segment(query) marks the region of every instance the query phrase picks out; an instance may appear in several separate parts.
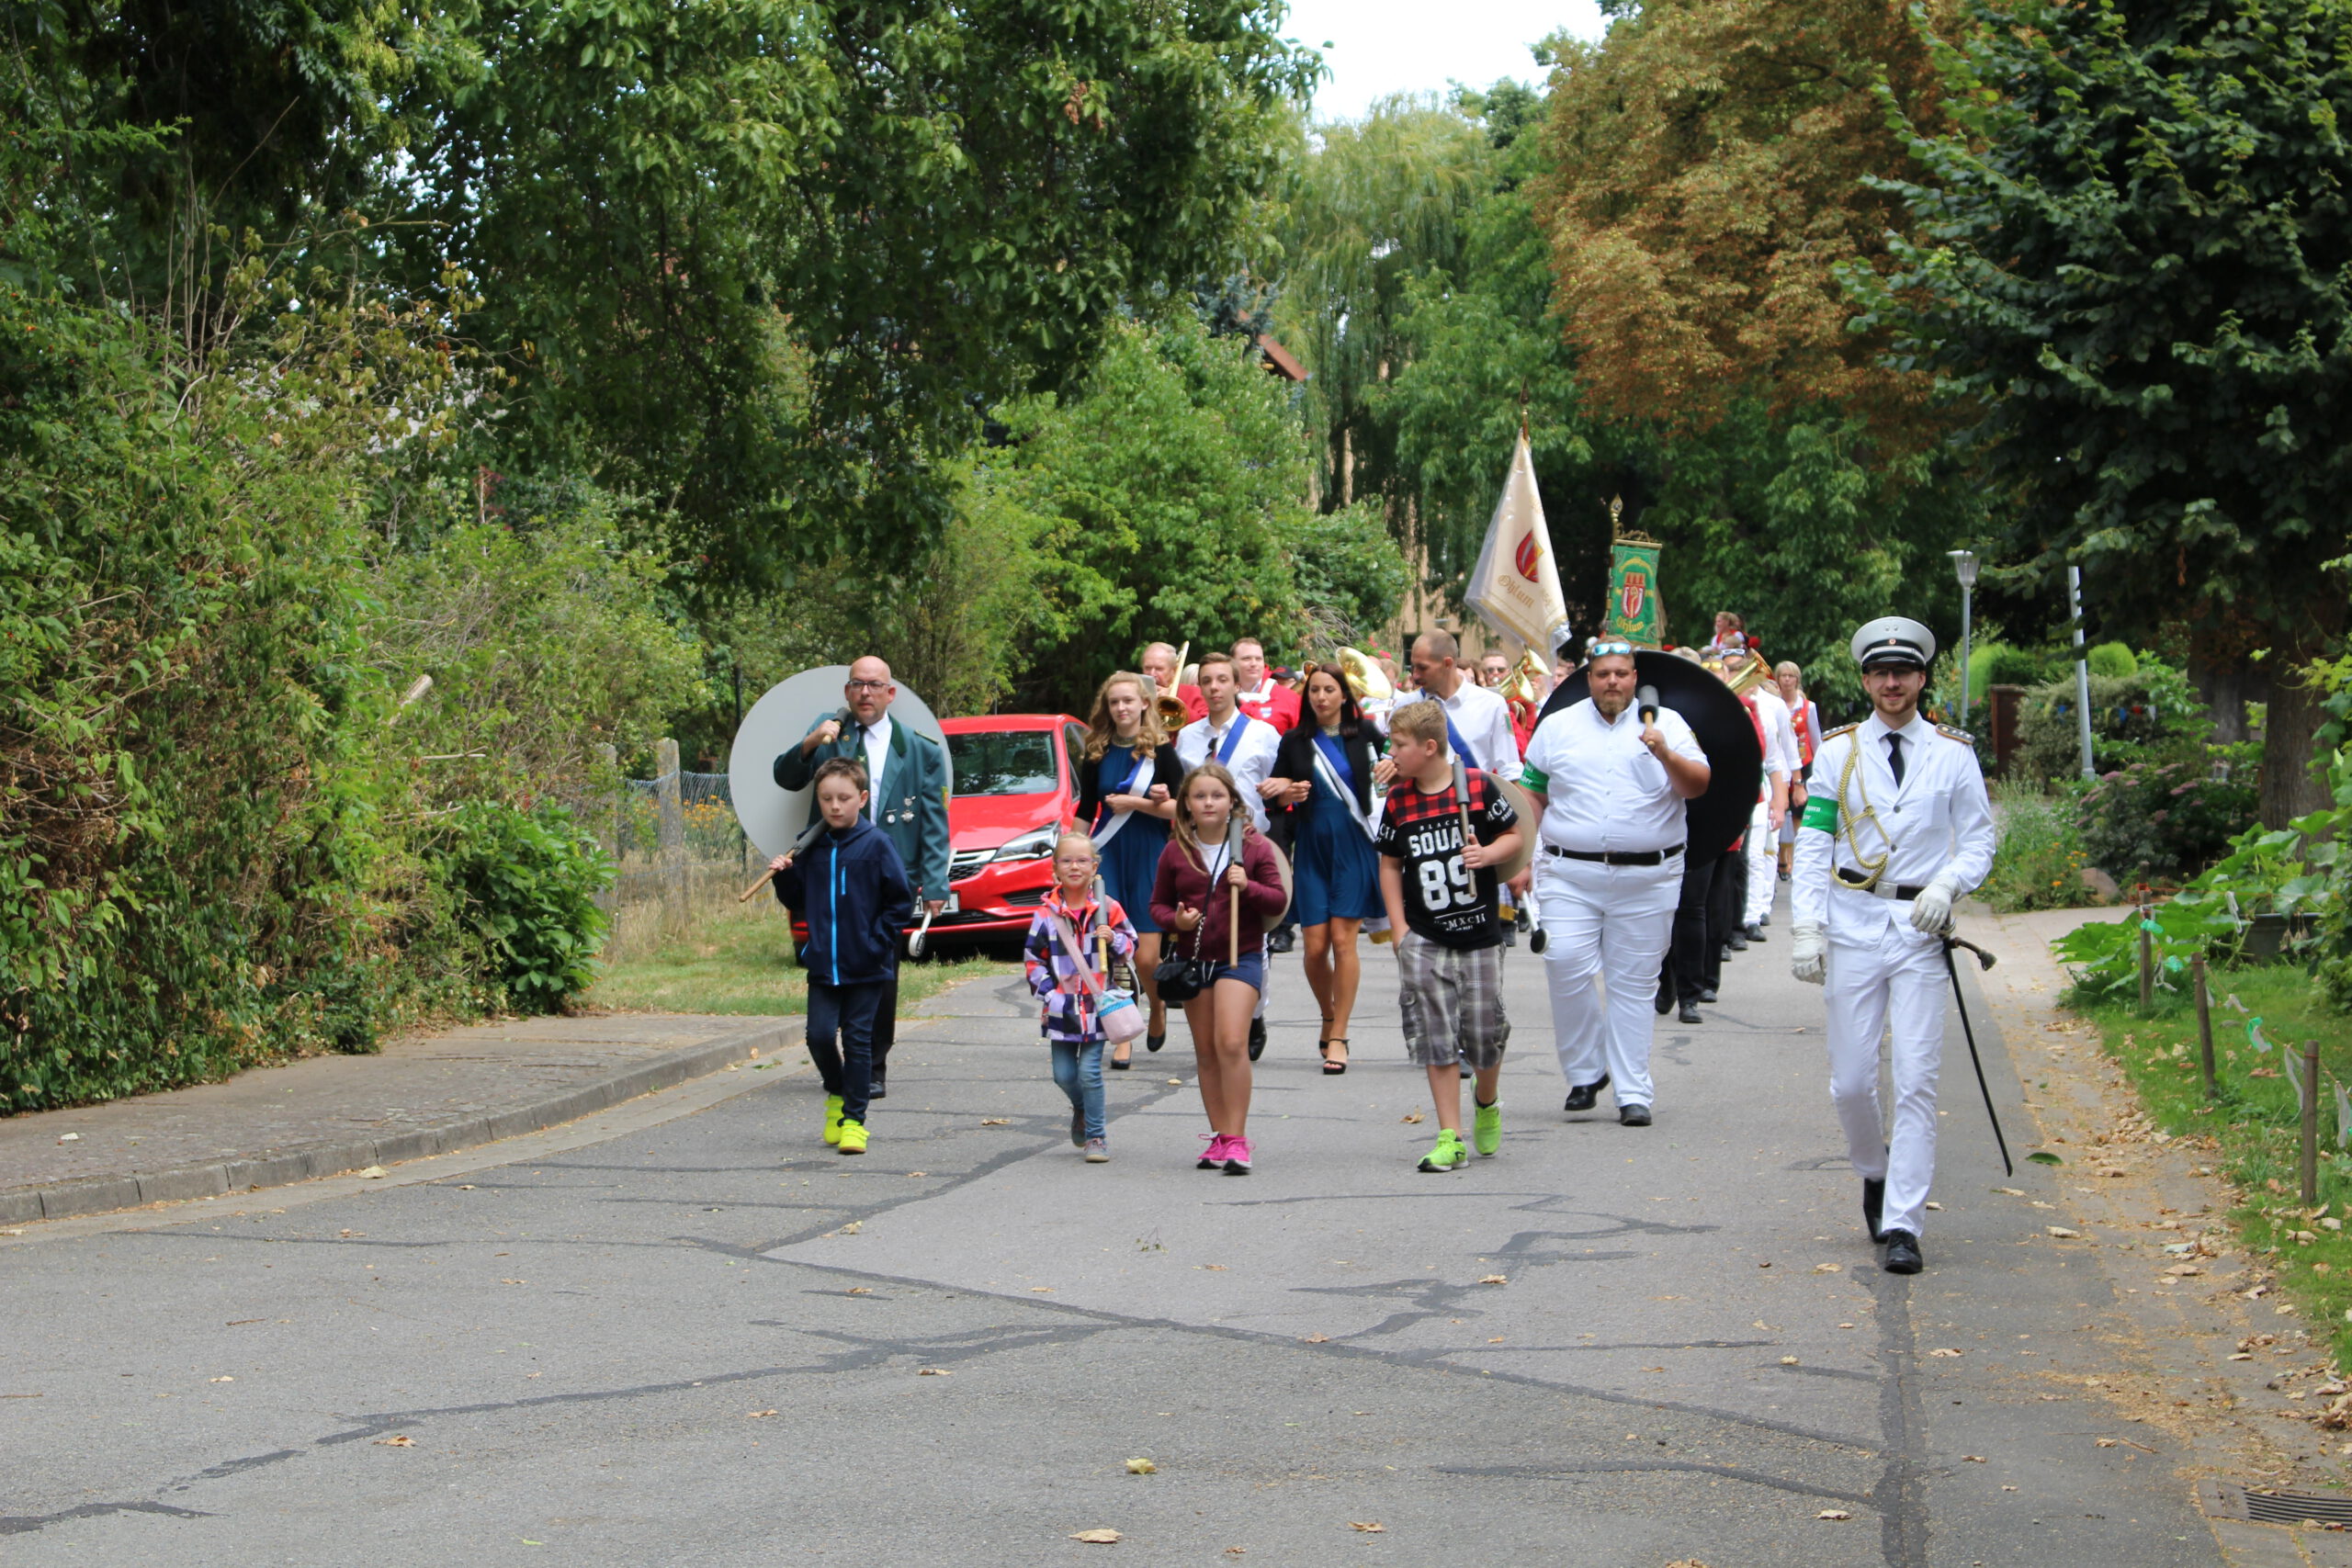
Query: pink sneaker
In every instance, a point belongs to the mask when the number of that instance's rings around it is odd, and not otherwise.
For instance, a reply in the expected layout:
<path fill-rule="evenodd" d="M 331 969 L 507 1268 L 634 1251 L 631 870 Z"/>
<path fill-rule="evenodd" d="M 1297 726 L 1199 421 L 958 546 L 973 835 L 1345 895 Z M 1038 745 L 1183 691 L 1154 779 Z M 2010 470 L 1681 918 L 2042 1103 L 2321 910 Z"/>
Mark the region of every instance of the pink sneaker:
<path fill-rule="evenodd" d="M 1246 1137 L 1236 1136 L 1226 1139 L 1224 1169 L 1226 1174 L 1238 1176 L 1249 1175 L 1251 1170 L 1251 1145 Z"/>
<path fill-rule="evenodd" d="M 1208 1170 L 1216 1169 L 1226 1162 L 1230 1140 L 1221 1133 L 1206 1134 L 1207 1145 L 1196 1165 L 1196 1169 Z"/>

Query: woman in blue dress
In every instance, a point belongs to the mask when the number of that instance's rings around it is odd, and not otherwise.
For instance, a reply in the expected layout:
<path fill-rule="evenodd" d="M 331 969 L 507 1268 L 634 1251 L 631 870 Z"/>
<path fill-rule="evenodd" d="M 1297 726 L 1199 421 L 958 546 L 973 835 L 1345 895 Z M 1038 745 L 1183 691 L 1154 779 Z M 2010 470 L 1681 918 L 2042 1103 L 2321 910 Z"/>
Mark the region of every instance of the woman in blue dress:
<path fill-rule="evenodd" d="M 1171 739 L 1161 731 L 1149 682 L 1143 675 L 1122 671 L 1108 678 L 1098 691 L 1090 721 L 1090 732 L 1079 767 L 1078 826 L 1095 840 L 1105 891 L 1128 912 L 1138 936 L 1133 968 L 1149 1006 L 1146 1047 L 1155 1053 L 1163 1047 L 1167 1028 L 1166 1006 L 1159 996 L 1154 975 L 1160 953 L 1161 933 L 1150 912 L 1150 899 L 1161 851 L 1168 841 L 1182 771 Z M 1108 1062 L 1115 1071 L 1131 1068 L 1130 1046 L 1122 1042 Z"/>
<path fill-rule="evenodd" d="M 1290 782 L 1281 799 L 1293 813 L 1295 914 L 1305 936 L 1304 971 L 1323 1013 L 1319 1045 L 1327 1076 L 1346 1072 L 1349 1026 L 1361 976 L 1357 940 L 1363 920 L 1381 916 L 1384 908 L 1371 833 L 1378 821 L 1373 789 L 1391 773 L 1376 728 L 1364 718 L 1338 665 L 1309 666 L 1303 718 L 1282 740 L 1272 776 Z"/>

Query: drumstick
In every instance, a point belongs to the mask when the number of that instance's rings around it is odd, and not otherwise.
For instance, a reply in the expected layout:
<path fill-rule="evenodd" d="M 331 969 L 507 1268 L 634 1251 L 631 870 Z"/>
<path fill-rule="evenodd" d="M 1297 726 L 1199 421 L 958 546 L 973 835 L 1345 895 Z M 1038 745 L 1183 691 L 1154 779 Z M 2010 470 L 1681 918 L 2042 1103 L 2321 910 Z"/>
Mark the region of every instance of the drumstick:
<path fill-rule="evenodd" d="M 1098 963 L 1102 972 L 1104 982 L 1107 986 L 1110 979 L 1110 965 L 1108 949 L 1108 935 L 1102 878 L 1098 874 L 1093 880 L 1093 892 L 1096 902 L 1096 935 L 1098 950 Z"/>
<path fill-rule="evenodd" d="M 1238 801 L 1235 815 L 1228 821 L 1227 864 L 1228 868 L 1241 864 L 1244 828 Z M 1229 913 L 1228 931 L 1229 965 L 1238 965 L 1238 930 L 1240 896 L 1240 887 L 1229 887 Z"/>

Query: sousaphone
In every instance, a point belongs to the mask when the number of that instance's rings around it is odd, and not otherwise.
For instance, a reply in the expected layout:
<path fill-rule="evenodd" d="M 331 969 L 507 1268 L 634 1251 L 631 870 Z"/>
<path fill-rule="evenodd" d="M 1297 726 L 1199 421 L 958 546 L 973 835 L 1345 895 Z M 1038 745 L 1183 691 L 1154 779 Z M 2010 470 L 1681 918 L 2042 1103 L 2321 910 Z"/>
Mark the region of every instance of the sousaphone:
<path fill-rule="evenodd" d="M 1718 855 L 1747 832 L 1762 780 L 1762 755 L 1754 727 L 1740 698 L 1715 674 L 1679 655 L 1642 649 L 1634 654 L 1637 685 L 1656 688 L 1661 706 L 1676 712 L 1691 728 L 1712 772 L 1706 791 L 1686 803 L 1689 855 Z M 1588 670 L 1581 668 L 1555 689 L 1544 708 L 1544 718 L 1590 695 Z"/>

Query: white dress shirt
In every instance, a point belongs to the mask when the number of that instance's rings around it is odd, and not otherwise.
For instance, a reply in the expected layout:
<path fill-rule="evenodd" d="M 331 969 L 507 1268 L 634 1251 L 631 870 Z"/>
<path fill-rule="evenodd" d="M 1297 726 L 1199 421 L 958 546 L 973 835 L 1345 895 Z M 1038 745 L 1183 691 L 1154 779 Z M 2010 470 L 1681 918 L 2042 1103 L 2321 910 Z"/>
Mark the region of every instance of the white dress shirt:
<path fill-rule="evenodd" d="M 1508 777 L 1512 776 L 1521 758 L 1507 704 L 1500 694 L 1476 682 L 1465 675 L 1453 696 L 1440 700 L 1461 739 L 1474 754 L 1466 761 L 1480 770 Z"/>
<path fill-rule="evenodd" d="M 1824 739 L 1816 750 L 1812 794 L 1797 837 L 1792 881 L 1792 919 L 1796 924 L 1826 925 L 1833 942 L 1871 942 L 1899 911 L 1907 925 L 1909 904 L 1892 896 L 1899 886 L 1924 886 L 1940 876 L 1964 893 L 1979 886 L 1991 869 L 1996 834 L 1981 769 L 1971 744 L 1945 733 L 1916 714 L 1903 728 L 1892 731 L 1877 715 Z M 1874 894 L 1833 886 L 1837 869 L 1867 875 L 1860 859 L 1886 855 Z M 1897 786 L 1885 741 L 1890 733 L 1904 738 L 1905 778 Z"/>
<path fill-rule="evenodd" d="M 1261 832 L 1269 827 L 1266 807 L 1258 787 L 1270 777 L 1277 759 L 1280 736 L 1273 727 L 1237 711 L 1225 725 L 1213 728 L 1213 720 L 1207 717 L 1183 726 L 1175 739 L 1177 755 L 1187 773 L 1220 752 L 1232 725 L 1244 727 L 1231 755 L 1223 765 L 1234 775 L 1253 823 Z"/>
<path fill-rule="evenodd" d="M 1548 797 L 1540 829 L 1543 843 L 1584 852 L 1641 852 L 1674 849 L 1686 842 L 1685 803 L 1674 791 L 1665 767 L 1642 742 L 1643 725 L 1632 703 L 1611 724 L 1588 697 L 1543 719 L 1531 739 L 1524 761 L 1524 786 Z M 1688 724 L 1671 709 L 1660 707 L 1655 720 L 1668 749 L 1689 761 L 1707 761 Z"/>
<path fill-rule="evenodd" d="M 1770 688 L 1758 686 L 1752 694 L 1763 733 L 1765 787 L 1769 794 L 1770 775 L 1776 773 L 1792 777 L 1800 771 L 1792 723 L 1786 701 Z"/>
<path fill-rule="evenodd" d="M 863 757 L 869 781 L 868 819 L 876 819 L 882 802 L 883 772 L 888 757 L 893 725 L 886 710 L 863 734 Z"/>

